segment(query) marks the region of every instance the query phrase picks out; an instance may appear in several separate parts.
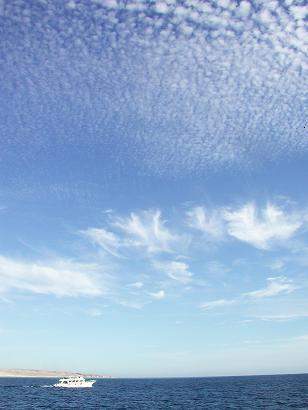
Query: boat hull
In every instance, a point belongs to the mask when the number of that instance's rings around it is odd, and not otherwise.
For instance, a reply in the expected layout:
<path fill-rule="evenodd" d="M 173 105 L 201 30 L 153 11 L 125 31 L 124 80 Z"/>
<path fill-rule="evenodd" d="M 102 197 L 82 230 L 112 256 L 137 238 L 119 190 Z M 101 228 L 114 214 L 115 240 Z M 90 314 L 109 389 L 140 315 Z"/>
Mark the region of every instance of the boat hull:
<path fill-rule="evenodd" d="M 85 381 L 87 382 L 77 383 L 66 383 L 68 384 L 60 383 L 54 384 L 54 387 L 61 388 L 88 388 L 92 387 L 95 382 L 96 381 Z"/>

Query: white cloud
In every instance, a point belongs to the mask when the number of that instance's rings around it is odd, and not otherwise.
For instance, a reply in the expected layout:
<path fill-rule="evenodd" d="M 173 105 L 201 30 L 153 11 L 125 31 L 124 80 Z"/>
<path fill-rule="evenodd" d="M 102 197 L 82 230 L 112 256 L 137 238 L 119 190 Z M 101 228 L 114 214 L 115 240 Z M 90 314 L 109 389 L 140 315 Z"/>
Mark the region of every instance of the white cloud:
<path fill-rule="evenodd" d="M 229 8 L 231 4 L 230 0 L 217 0 L 217 5 L 223 8 Z"/>
<path fill-rule="evenodd" d="M 122 299 L 118 300 L 117 299 L 117 303 L 122 306 L 125 307 L 133 309 L 139 310 L 143 308 L 143 304 L 141 303 L 136 302 Z"/>
<path fill-rule="evenodd" d="M 189 283 L 192 279 L 193 274 L 189 271 L 189 267 L 186 263 L 178 261 L 170 261 L 166 262 L 156 262 L 155 265 L 156 269 L 157 269 L 164 272 L 168 277 L 178 282 L 185 284 Z"/>
<path fill-rule="evenodd" d="M 278 1 L 274 0 L 270 1 L 266 3 L 265 4 L 265 5 L 269 10 L 274 11 L 278 9 L 279 8 L 279 4 Z"/>
<path fill-rule="evenodd" d="M 261 321 L 278 322 L 282 322 L 296 320 L 308 317 L 308 313 L 296 313 L 292 314 L 274 314 L 262 315 L 256 316 L 256 319 L 263 320 Z"/>
<path fill-rule="evenodd" d="M 166 222 L 162 219 L 160 210 L 143 210 L 137 213 L 131 213 L 129 217 L 125 217 L 117 216 L 113 213 L 109 215 L 109 230 L 102 228 L 89 228 L 79 232 L 82 234 L 107 252 L 114 256 L 119 257 L 127 256 L 124 252 L 139 248 L 144 249 L 150 254 L 165 252 L 168 253 L 174 253 L 177 249 L 187 245 L 188 241 L 188 237 L 184 235 L 179 236 L 171 232 L 166 226 Z M 116 233 L 110 230 L 111 229 L 116 230 Z"/>
<path fill-rule="evenodd" d="M 165 223 L 161 218 L 161 213 L 159 210 L 153 211 L 144 211 L 138 214 L 132 212 L 129 218 L 117 218 L 114 222 L 114 226 L 120 229 L 126 233 L 129 239 L 129 244 L 136 247 L 145 248 L 149 253 L 166 252 L 172 252 L 172 246 L 181 239 L 173 234 L 166 228 Z"/>
<path fill-rule="evenodd" d="M 301 227 L 302 223 L 298 215 L 289 215 L 285 213 L 278 207 L 269 203 L 265 208 L 258 210 L 253 203 L 248 203 L 238 210 L 232 211 L 226 211 L 224 214 L 224 218 L 227 222 L 227 227 L 229 235 L 234 237 L 241 241 L 246 242 L 260 249 L 269 249 L 273 243 L 281 242 L 286 240 L 293 236 L 296 231 Z"/>
<path fill-rule="evenodd" d="M 176 320 L 175 323 L 176 325 L 180 325 L 184 324 L 184 321 L 180 320 Z"/>
<path fill-rule="evenodd" d="M 18 261 L 4 256 L 0 256 L 0 291 L 3 292 L 14 290 L 26 291 L 39 294 L 48 294 L 58 296 L 98 296 L 106 292 L 102 283 L 101 278 L 97 273 L 97 266 L 78 264 L 63 260 L 59 260 L 52 263 L 38 263 Z"/>
<path fill-rule="evenodd" d="M 237 13 L 241 16 L 243 17 L 247 17 L 250 13 L 251 8 L 251 4 L 247 1 L 241 1 L 237 9 Z"/>
<path fill-rule="evenodd" d="M 94 1 L 96 3 L 100 4 L 108 8 L 114 9 L 118 8 L 118 5 L 117 0 L 91 0 Z"/>
<path fill-rule="evenodd" d="M 131 283 L 126 286 L 137 289 L 141 289 L 144 285 L 142 282 L 138 281 L 138 282 Z"/>
<path fill-rule="evenodd" d="M 29 1 L 21 0 L 16 3 L 7 1 L 5 5 L 6 19 L 3 30 L 9 30 L 9 20 L 17 24 L 9 46 L 5 43 L 2 51 L 5 61 L 7 79 L 4 92 L 10 93 L 15 83 L 28 85 L 30 103 L 25 111 L 22 103 L 10 111 L 11 100 L 5 108 L 8 119 L 3 132 L 13 136 L 27 155 L 35 141 L 43 146 L 48 139 L 47 134 L 40 132 L 41 127 L 52 125 L 44 115 L 52 106 L 57 116 L 63 111 L 65 98 L 59 98 L 62 91 L 71 104 L 65 104 L 66 120 L 62 122 L 62 137 L 54 141 L 55 147 L 75 143 L 76 148 L 83 146 L 106 151 L 107 164 L 114 161 L 125 169 L 130 162 L 142 173 L 172 174 L 197 172 L 229 166 L 258 166 L 259 162 L 307 151 L 308 144 L 303 125 L 302 102 L 305 98 L 306 70 L 307 66 L 304 24 L 307 7 L 297 2 L 263 2 L 222 0 L 210 2 L 183 0 L 180 4 L 174 1 L 139 2 L 135 1 L 96 0 L 85 2 L 70 1 L 66 4 L 75 4 L 79 12 L 62 13 L 53 2 L 46 2 L 40 10 L 32 7 Z M 122 138 L 112 138 L 112 150 L 108 150 L 110 130 Z M 40 52 L 42 63 L 33 64 L 33 56 Z M 135 117 L 134 132 L 128 126 L 133 112 Z M 12 147 L 9 143 L 1 145 L 4 152 L 9 152 Z M 41 23 L 34 26 L 30 23 L 34 16 Z M 25 38 L 20 48 L 16 47 L 22 34 Z M 26 146 L 21 144 L 26 134 L 30 143 Z M 119 54 L 126 64 L 117 64 Z M 24 64 L 28 66 L 27 74 L 22 68 Z M 75 127 L 84 132 L 73 132 Z M 23 116 L 24 122 L 15 120 Z M 40 76 L 43 69 L 46 75 Z"/>
<path fill-rule="evenodd" d="M 266 24 L 271 23 L 273 20 L 273 16 L 269 10 L 265 8 L 266 9 L 262 9 L 259 16 L 259 21 L 260 19 L 261 23 Z"/>
<path fill-rule="evenodd" d="M 79 232 L 88 238 L 94 243 L 98 245 L 102 248 L 107 252 L 114 256 L 120 256 L 118 252 L 119 249 L 122 244 L 119 238 L 113 233 L 104 229 L 100 228 L 89 228 L 89 229 Z"/>
<path fill-rule="evenodd" d="M 169 9 L 168 5 L 164 2 L 157 2 L 155 5 L 155 10 L 159 13 L 165 14 L 163 13 L 168 13 Z"/>
<path fill-rule="evenodd" d="M 164 290 L 160 290 L 156 292 L 152 292 L 148 294 L 154 299 L 160 300 L 165 298 L 166 295 Z"/>
<path fill-rule="evenodd" d="M 200 307 L 205 310 L 224 307 L 231 305 L 243 303 L 248 303 L 249 301 L 253 301 L 265 298 L 275 297 L 276 296 L 291 293 L 297 289 L 298 289 L 298 286 L 294 285 L 293 281 L 285 277 L 277 277 L 273 278 L 267 278 L 268 285 L 264 288 L 254 291 L 243 293 L 240 296 L 229 299 L 220 299 L 203 303 Z M 257 317 L 263 320 L 288 320 L 289 318 L 293 318 L 294 315 L 288 315 L 287 319 L 285 315 L 264 315 Z M 299 315 L 295 315 L 296 317 Z"/>
<path fill-rule="evenodd" d="M 308 14 L 308 7 L 306 6 L 292 6 L 291 5 L 290 10 L 296 21 L 297 20 L 304 20 L 305 18 Z"/>
<path fill-rule="evenodd" d="M 190 227 L 196 229 L 214 239 L 222 239 L 228 235 L 241 241 L 246 242 L 260 249 L 270 249 L 273 245 L 281 243 L 289 239 L 304 225 L 306 218 L 303 212 L 286 212 L 280 207 L 269 202 L 264 208 L 259 208 L 253 203 L 248 203 L 237 209 L 227 209 L 219 208 L 212 210 L 208 210 L 204 207 L 200 206 L 190 209 L 187 213 L 187 220 Z"/>
<path fill-rule="evenodd" d="M 75 9 L 76 7 L 76 3 L 72 0 L 66 3 L 66 7 L 69 9 Z"/>
<path fill-rule="evenodd" d="M 278 259 L 274 261 L 268 265 L 270 269 L 279 271 L 283 269 L 285 265 L 285 261 L 282 259 Z"/>
<path fill-rule="evenodd" d="M 224 223 L 222 219 L 219 211 L 213 212 L 208 211 L 203 207 L 200 206 L 193 208 L 187 212 L 188 222 L 189 226 L 215 238 L 222 238 L 224 231 Z"/>
<path fill-rule="evenodd" d="M 98 308 L 89 308 L 89 309 L 85 311 L 85 313 L 92 317 L 101 317 L 103 314 L 102 310 Z"/>
<path fill-rule="evenodd" d="M 211 301 L 202 303 L 200 306 L 203 310 L 211 310 L 211 309 L 223 307 L 235 304 L 238 301 L 235 299 L 219 299 L 217 300 Z"/>
<path fill-rule="evenodd" d="M 243 296 L 247 296 L 251 298 L 256 299 L 276 296 L 282 294 L 288 294 L 296 290 L 298 287 L 294 285 L 293 281 L 292 281 L 285 277 L 281 276 L 282 277 L 267 278 L 268 285 L 264 288 L 246 293 L 243 294 Z"/>

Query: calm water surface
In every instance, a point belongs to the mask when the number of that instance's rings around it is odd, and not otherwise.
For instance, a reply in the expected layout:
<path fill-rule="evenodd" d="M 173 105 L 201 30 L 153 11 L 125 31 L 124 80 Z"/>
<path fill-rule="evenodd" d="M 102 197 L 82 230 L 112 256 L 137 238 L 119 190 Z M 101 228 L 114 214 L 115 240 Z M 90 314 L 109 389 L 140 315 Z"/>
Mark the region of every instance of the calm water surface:
<path fill-rule="evenodd" d="M 234 377 L 208 378 L 152 379 L 99 379 L 92 389 L 62 389 L 51 387 L 56 379 L 24 378 L 0 378 L 0 409 L 10 410 L 27 409 L 180 409 L 248 409 L 308 409 L 308 374 L 304 375 L 264 376 Z"/>

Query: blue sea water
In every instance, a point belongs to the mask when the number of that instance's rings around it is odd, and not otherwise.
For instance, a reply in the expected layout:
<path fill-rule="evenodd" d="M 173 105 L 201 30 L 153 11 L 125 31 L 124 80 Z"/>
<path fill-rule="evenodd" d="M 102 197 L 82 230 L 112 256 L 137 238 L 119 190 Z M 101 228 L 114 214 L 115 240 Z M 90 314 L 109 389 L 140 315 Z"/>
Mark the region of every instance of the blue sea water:
<path fill-rule="evenodd" d="M 308 409 L 308 374 L 298 375 L 257 376 L 237 377 L 195 378 L 161 379 L 99 379 L 92 389 L 62 389 L 51 387 L 56 379 L 26 378 L 0 378 L 0 409 L 10 410 L 27 409 L 152 409 L 208 409 L 248 409 Z"/>

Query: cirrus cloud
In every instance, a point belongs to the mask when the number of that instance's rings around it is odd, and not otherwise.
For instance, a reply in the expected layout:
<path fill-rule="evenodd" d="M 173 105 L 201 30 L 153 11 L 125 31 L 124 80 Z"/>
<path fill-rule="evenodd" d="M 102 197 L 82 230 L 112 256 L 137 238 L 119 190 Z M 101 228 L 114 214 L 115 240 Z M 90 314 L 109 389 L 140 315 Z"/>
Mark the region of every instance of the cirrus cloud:
<path fill-rule="evenodd" d="M 189 267 L 185 262 L 177 261 L 161 261 L 155 263 L 155 268 L 160 271 L 164 272 L 168 277 L 174 280 L 183 284 L 185 284 L 189 283 L 192 279 L 193 274 L 190 272 Z"/>
<path fill-rule="evenodd" d="M 289 215 L 283 212 L 283 210 L 276 206 L 269 203 L 262 209 L 258 210 L 254 204 L 248 203 L 238 210 L 225 212 L 224 218 L 227 222 L 228 230 L 229 235 L 244 242 L 251 244 L 256 247 L 262 249 L 267 249 L 274 243 L 281 242 L 290 238 L 303 224 L 298 215 Z"/>
<path fill-rule="evenodd" d="M 270 298 L 275 297 L 279 295 L 290 294 L 301 287 L 297 285 L 292 280 L 282 276 L 278 277 L 267 278 L 268 283 L 266 287 L 261 289 L 256 290 L 244 293 L 238 296 L 231 299 L 221 299 L 204 302 L 199 307 L 204 310 L 209 310 L 218 308 L 222 308 L 227 306 L 232 305 L 243 303 L 249 303 L 249 301 L 257 300 L 265 298 Z M 268 315 L 269 318 L 277 316 Z M 281 318 L 280 314 L 278 317 Z"/>
<path fill-rule="evenodd" d="M 107 291 L 104 284 L 103 279 L 97 272 L 97 266 L 89 264 L 80 264 L 69 261 L 61 260 L 53 261 L 52 263 L 44 262 L 26 262 L 20 261 L 0 255 L 0 292 L 8 292 L 13 290 L 26 291 L 38 294 L 54 295 L 59 297 L 70 296 L 97 296 L 105 294 Z"/>
<path fill-rule="evenodd" d="M 270 297 L 275 296 L 282 294 L 288 294 L 294 291 L 298 288 L 292 281 L 285 277 L 282 276 L 278 277 L 273 277 L 267 278 L 268 285 L 264 288 L 257 290 L 245 293 L 242 295 L 255 299 Z"/>
<path fill-rule="evenodd" d="M 305 212 L 286 211 L 281 207 L 269 202 L 263 207 L 257 207 L 255 203 L 249 202 L 237 208 L 219 208 L 214 211 L 210 211 L 203 207 L 196 207 L 188 212 L 188 224 L 193 228 L 205 233 L 210 237 L 222 239 L 224 237 L 228 236 L 249 244 L 257 248 L 267 250 L 276 245 L 282 244 L 291 238 L 299 229 L 305 225 L 307 219 Z"/>

